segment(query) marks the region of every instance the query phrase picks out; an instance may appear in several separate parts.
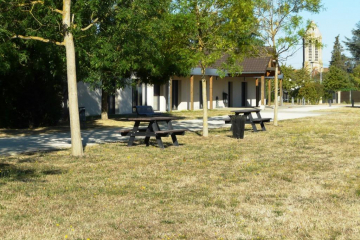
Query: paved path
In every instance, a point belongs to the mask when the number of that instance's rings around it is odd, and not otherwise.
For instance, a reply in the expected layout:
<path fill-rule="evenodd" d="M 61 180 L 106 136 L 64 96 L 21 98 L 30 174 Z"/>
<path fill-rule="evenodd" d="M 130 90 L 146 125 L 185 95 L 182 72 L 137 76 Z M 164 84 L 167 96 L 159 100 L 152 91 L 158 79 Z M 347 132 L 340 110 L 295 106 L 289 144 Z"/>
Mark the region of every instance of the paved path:
<path fill-rule="evenodd" d="M 55 133 L 51 134 L 46 134 L 18 137 L 0 138 L 0 155 L 13 155 L 25 152 L 32 152 L 42 150 L 53 150 L 67 148 L 71 148 L 71 142 L 70 133 Z M 128 137 L 123 137 L 119 135 L 120 128 L 114 128 L 103 130 L 99 129 L 87 130 L 82 131 L 83 145 L 87 146 L 100 143 L 122 141 L 126 141 Z M 278 117 L 279 121 L 289 119 L 318 116 L 332 113 L 326 112 L 319 112 L 315 110 L 328 109 L 330 108 L 324 104 L 320 106 L 296 106 L 292 108 L 286 107 L 280 107 L 279 110 Z M 197 131 L 202 129 L 202 120 L 183 120 L 181 121 L 173 121 L 174 128 L 180 128 L 187 129 L 190 131 Z M 224 124 L 224 120 L 227 116 L 210 117 L 208 121 L 209 128 L 216 128 L 228 126 Z M 265 108 L 261 113 L 262 117 L 268 117 L 273 118 L 273 108 Z M 331 108 L 345 107 L 342 105 L 338 106 L 334 104 Z"/>

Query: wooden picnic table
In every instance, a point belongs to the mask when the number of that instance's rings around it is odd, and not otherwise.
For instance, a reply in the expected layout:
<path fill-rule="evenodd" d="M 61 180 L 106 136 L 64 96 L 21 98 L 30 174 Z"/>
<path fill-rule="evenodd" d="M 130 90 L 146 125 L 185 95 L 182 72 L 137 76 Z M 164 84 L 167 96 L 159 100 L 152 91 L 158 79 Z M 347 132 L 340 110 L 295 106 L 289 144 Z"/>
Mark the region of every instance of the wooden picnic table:
<path fill-rule="evenodd" d="M 256 132 L 258 131 L 256 125 L 256 124 L 260 124 L 262 131 L 266 131 L 266 129 L 264 123 L 265 122 L 270 122 L 271 118 L 262 118 L 260 112 L 261 111 L 260 109 L 252 108 L 246 108 L 248 109 L 243 109 L 230 111 L 235 113 L 235 115 L 243 114 L 246 118 L 245 124 L 251 124 L 253 131 Z M 256 113 L 256 117 L 257 116 L 255 119 L 252 115 L 252 113 Z M 230 115 L 229 117 L 231 117 Z"/>
<path fill-rule="evenodd" d="M 145 142 L 146 146 L 149 146 L 150 137 L 155 137 L 160 148 L 164 148 L 161 138 L 171 136 L 172 140 L 174 146 L 179 146 L 178 141 L 176 135 L 184 135 L 186 130 L 180 129 L 174 129 L 171 121 L 177 119 L 174 117 L 138 117 L 136 118 L 127 118 L 126 121 L 134 121 L 134 125 L 132 129 L 123 130 L 120 132 L 122 136 L 130 136 L 128 146 L 132 146 L 135 139 L 135 137 L 145 137 Z M 140 123 L 147 123 L 147 127 L 140 127 Z M 166 126 L 162 129 L 160 129 L 159 123 L 164 123 L 162 124 Z"/>

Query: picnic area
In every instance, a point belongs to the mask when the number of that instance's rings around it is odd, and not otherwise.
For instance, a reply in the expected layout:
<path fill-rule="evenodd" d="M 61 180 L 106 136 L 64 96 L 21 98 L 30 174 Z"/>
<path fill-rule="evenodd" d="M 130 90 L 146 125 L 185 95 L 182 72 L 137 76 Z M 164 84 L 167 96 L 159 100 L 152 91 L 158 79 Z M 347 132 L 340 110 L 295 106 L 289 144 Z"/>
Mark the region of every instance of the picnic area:
<path fill-rule="evenodd" d="M 202 137 L 200 131 L 189 131 L 179 139 L 179 147 L 174 147 L 171 138 L 163 138 L 164 149 L 159 148 L 156 139 L 150 139 L 148 148 L 142 141 L 134 141 L 134 147 L 129 148 L 126 141 L 95 145 L 85 148 L 85 157 L 72 157 L 69 149 L 23 154 L 12 156 L 0 156 L 0 235 L 2 239 L 357 239 L 360 235 L 360 184 L 359 180 L 360 152 L 358 147 L 360 132 L 359 124 L 360 116 L 359 108 L 343 108 L 326 109 L 327 115 L 281 121 L 278 127 L 266 122 L 266 131 L 254 132 L 250 124 L 245 124 L 245 139 L 234 139 L 228 127 L 211 129 L 207 138 Z"/>

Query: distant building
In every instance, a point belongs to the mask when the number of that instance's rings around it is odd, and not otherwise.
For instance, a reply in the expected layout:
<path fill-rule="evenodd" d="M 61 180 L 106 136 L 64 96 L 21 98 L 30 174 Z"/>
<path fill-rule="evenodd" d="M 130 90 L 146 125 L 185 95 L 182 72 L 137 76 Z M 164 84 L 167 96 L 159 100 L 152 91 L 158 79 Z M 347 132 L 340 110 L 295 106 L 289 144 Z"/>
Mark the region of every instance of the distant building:
<path fill-rule="evenodd" d="M 314 75 L 318 73 L 322 73 L 323 71 L 323 61 L 321 43 L 322 45 L 322 35 L 317 26 L 314 22 L 311 22 L 310 28 L 308 30 L 306 34 L 306 38 L 304 39 L 303 40 L 303 67 L 308 69 L 310 74 Z"/>

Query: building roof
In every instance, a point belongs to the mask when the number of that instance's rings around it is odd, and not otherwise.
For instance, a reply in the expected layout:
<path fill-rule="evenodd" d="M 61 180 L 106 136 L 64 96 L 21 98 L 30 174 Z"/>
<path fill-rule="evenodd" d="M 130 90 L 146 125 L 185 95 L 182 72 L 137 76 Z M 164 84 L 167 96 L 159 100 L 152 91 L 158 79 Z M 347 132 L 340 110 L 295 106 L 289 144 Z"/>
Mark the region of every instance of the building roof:
<path fill-rule="evenodd" d="M 263 57 L 259 58 L 245 58 L 243 62 L 241 64 L 243 68 L 242 72 L 243 74 L 250 73 L 265 73 L 266 71 L 271 58 L 269 57 Z"/>
<path fill-rule="evenodd" d="M 253 57 L 251 58 L 246 58 L 240 63 L 239 64 L 242 68 L 242 72 L 243 74 L 252 73 L 265 73 L 269 64 L 271 57 Z M 228 57 L 227 56 L 223 56 L 223 57 L 217 60 L 209 69 L 222 69 L 221 65 L 226 61 Z"/>
<path fill-rule="evenodd" d="M 257 74 L 264 75 L 269 71 L 274 71 L 269 65 L 270 62 L 272 58 L 268 54 L 273 50 L 270 48 L 266 48 L 265 51 L 262 51 L 258 53 L 259 56 L 250 57 L 246 58 L 240 63 L 239 64 L 242 68 L 241 75 Z M 226 62 L 229 56 L 225 54 L 213 64 L 205 70 L 205 75 L 209 75 L 218 76 L 217 70 L 222 68 L 222 64 Z M 201 75 L 201 71 L 200 66 L 197 67 L 193 69 L 191 75 Z"/>

